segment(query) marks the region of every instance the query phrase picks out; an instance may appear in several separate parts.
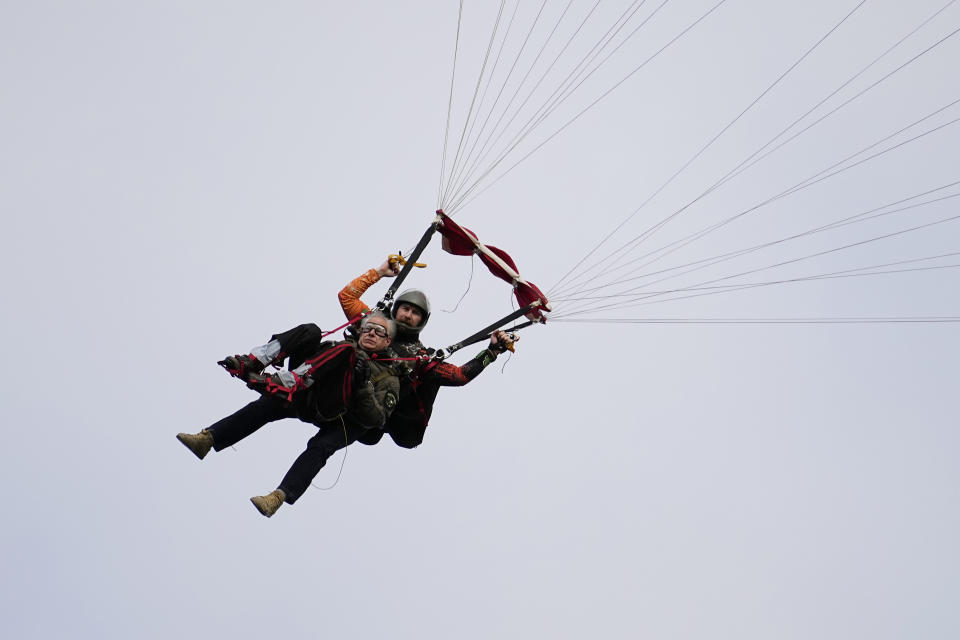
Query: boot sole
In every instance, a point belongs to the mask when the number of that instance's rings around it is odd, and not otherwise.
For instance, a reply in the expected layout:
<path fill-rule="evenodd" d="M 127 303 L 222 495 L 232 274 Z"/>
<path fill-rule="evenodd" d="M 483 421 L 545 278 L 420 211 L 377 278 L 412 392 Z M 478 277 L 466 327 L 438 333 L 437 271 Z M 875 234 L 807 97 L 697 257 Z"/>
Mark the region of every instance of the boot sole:
<path fill-rule="evenodd" d="M 271 512 L 265 511 L 255 500 L 255 498 L 251 498 L 250 501 L 260 513 L 264 516 L 268 518 L 275 514 L 278 509 Z"/>
<path fill-rule="evenodd" d="M 183 436 L 190 435 L 181 433 L 176 436 L 177 440 L 179 441 L 189 450 L 197 457 L 202 461 L 209 452 L 209 448 L 201 454 L 196 450 L 185 440 Z"/>

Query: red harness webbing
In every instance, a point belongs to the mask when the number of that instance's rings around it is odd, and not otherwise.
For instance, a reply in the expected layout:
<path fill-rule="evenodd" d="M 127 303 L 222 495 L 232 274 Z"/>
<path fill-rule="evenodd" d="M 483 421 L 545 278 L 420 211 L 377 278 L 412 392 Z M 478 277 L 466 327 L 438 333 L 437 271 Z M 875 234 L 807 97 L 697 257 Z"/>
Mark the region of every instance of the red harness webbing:
<path fill-rule="evenodd" d="M 324 338 L 361 320 L 366 314 L 363 313 L 359 315 L 347 321 L 347 322 L 332 330 L 322 334 L 321 338 Z"/>
<path fill-rule="evenodd" d="M 353 347 L 349 344 L 341 344 L 328 349 L 316 357 L 308 360 L 305 363 L 310 365 L 309 369 L 303 374 L 306 377 L 312 374 L 324 365 L 343 354 L 346 351 L 352 351 Z M 345 405 L 347 403 L 352 392 L 352 375 L 346 375 L 343 380 L 342 393 L 342 399 Z"/>

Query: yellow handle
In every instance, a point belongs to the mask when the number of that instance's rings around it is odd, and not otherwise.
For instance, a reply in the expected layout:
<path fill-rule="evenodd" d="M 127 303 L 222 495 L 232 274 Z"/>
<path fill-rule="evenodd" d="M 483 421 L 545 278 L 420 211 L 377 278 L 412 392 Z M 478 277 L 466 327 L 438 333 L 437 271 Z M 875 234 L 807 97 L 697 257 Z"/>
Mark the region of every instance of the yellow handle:
<path fill-rule="evenodd" d="M 388 260 L 391 265 L 399 264 L 402 266 L 406 265 L 407 259 L 403 257 L 401 251 L 396 254 L 391 254 L 388 256 Z M 421 263 L 417 262 L 419 263 L 414 263 L 414 267 L 420 268 L 424 268 L 427 266 L 425 263 Z"/>

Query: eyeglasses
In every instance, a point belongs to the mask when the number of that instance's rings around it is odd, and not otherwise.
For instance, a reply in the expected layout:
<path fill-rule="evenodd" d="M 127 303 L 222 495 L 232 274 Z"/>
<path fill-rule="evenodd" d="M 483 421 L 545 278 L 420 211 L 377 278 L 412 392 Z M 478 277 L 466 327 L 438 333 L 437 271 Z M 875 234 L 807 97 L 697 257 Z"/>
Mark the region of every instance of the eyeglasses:
<path fill-rule="evenodd" d="M 377 324 L 371 323 L 364 325 L 361 329 L 361 334 L 369 333 L 373 332 L 376 336 L 384 338 L 388 336 L 388 330 L 384 326 Z"/>

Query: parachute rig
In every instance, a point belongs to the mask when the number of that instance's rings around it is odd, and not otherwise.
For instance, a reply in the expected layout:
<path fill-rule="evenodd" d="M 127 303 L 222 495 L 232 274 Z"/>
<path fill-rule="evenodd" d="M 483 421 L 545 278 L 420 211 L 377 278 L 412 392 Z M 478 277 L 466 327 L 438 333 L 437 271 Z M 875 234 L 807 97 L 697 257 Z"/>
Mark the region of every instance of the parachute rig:
<path fill-rule="evenodd" d="M 521 329 L 546 322 L 544 314 L 551 311 L 549 301 L 537 286 L 521 277 L 513 259 L 503 250 L 481 242 L 476 234 L 456 223 L 441 210 L 436 210 L 436 217 L 424 233 L 410 255 L 406 257 L 396 256 L 402 267 L 394 281 L 376 306 L 377 310 L 388 314 L 398 289 L 415 266 L 425 266 L 416 262 L 437 232 L 441 234 L 443 250 L 453 255 L 464 256 L 476 255 L 493 275 L 511 284 L 519 308 L 471 335 L 445 348 L 435 351 L 431 358 L 435 360 L 442 360 L 461 349 L 487 339 L 491 333 L 524 316 L 527 321 L 506 329 L 508 334 L 514 334 Z"/>

